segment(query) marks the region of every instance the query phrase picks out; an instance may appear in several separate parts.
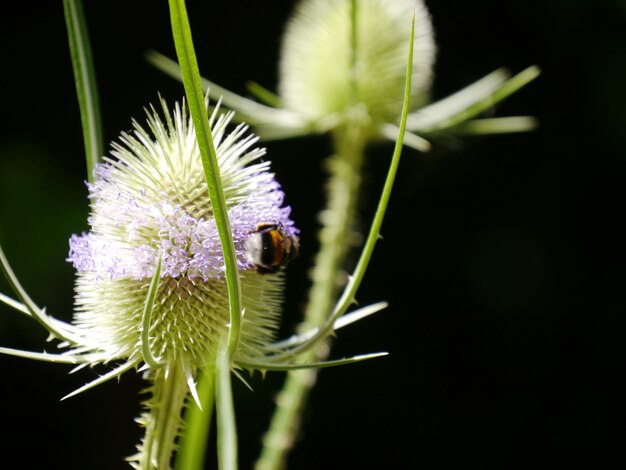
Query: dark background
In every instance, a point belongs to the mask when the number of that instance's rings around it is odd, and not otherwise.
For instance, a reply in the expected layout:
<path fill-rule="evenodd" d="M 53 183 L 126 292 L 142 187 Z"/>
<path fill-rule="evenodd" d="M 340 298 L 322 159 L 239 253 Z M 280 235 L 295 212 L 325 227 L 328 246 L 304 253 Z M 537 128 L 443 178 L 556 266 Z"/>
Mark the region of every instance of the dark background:
<path fill-rule="evenodd" d="M 388 299 L 389 310 L 339 333 L 334 356 L 386 350 L 391 356 L 368 363 L 323 371 L 306 415 L 301 439 L 291 457 L 290 468 L 512 468 L 542 463 L 559 467 L 574 464 L 597 468 L 616 455 L 623 461 L 623 441 L 616 433 L 622 395 L 616 386 L 624 368 L 624 276 L 623 184 L 626 173 L 626 1 L 538 0 L 430 0 L 429 4 L 439 47 L 434 95 L 438 99 L 503 65 L 516 72 L 534 63 L 543 69 L 541 78 L 497 108 L 497 115 L 533 114 L 542 125 L 532 134 L 470 138 L 436 146 L 429 156 L 406 150 L 379 245 L 358 298 L 362 305 Z M 15 12 L 4 8 L 0 18 L 0 240 L 21 280 L 35 300 L 61 319 L 71 319 L 73 271 L 66 259 L 70 234 L 86 230 L 87 207 L 82 137 L 61 4 L 57 2 L 14 2 Z M 68 401 L 58 399 L 94 377 L 90 370 L 67 376 L 68 367 L 8 357 L 0 357 L 1 461 L 20 460 L 20 468 L 125 469 L 122 457 L 132 454 L 141 433 L 132 419 L 139 414 L 142 382 L 133 372 Z M 149 47 L 173 56 L 166 1 L 86 1 L 85 6 L 96 64 L 107 143 L 129 127 L 131 117 L 143 119 L 142 107 L 157 100 L 157 91 L 173 102 L 182 96 L 182 86 L 147 65 L 141 56 Z M 294 1 L 190 2 L 189 7 L 201 72 L 218 83 L 242 94 L 248 78 L 274 89 L 280 34 Z M 267 143 L 271 160 L 302 232 L 303 255 L 290 268 L 286 327 L 297 322 L 305 299 L 307 272 L 316 249 L 316 213 L 323 203 L 321 162 L 331 149 L 326 137 Z M 251 467 L 283 376 L 276 374 L 253 380 L 254 393 L 236 384 L 242 469 Z M 31 350 L 52 349 L 39 325 L 0 305 L 0 345 Z M 392 148 L 380 145 L 370 151 L 362 210 L 364 222 L 370 219 Z M 1 280 L 0 291 L 8 293 L 7 283 Z"/>

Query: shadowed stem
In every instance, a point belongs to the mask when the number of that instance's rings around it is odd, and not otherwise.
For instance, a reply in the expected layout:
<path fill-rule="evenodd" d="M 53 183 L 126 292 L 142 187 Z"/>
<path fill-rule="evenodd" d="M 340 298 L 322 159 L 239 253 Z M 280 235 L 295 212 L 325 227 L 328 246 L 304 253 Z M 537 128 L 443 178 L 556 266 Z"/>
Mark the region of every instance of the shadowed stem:
<path fill-rule="evenodd" d="M 146 430 L 145 436 L 140 448 L 140 453 L 137 459 L 140 469 L 145 470 L 171 468 L 172 455 L 175 449 L 175 441 L 179 433 L 182 421 L 181 413 L 188 393 L 188 386 L 186 382 L 186 375 L 182 367 L 177 361 L 173 361 L 170 367 L 163 367 L 155 370 L 150 391 L 152 395 L 146 403 L 148 410 L 140 419 Z"/>
<path fill-rule="evenodd" d="M 366 139 L 365 131 L 358 123 L 339 129 L 335 134 L 335 153 L 328 161 L 328 169 L 331 173 L 327 193 L 329 198 L 326 209 L 321 213 L 320 250 L 317 255 L 312 277 L 313 282 L 303 328 L 307 329 L 321 326 L 334 307 L 339 288 L 344 280 L 337 277 L 341 273 L 353 236 L 352 230 L 361 181 L 360 177 Z M 288 372 L 285 384 L 276 401 L 277 406 L 268 431 L 265 436 L 263 451 L 256 465 L 256 470 L 276 470 L 284 468 L 287 453 L 291 448 L 297 435 L 304 406 L 317 378 L 318 369 L 308 369 Z M 327 359 L 330 347 L 327 341 L 302 355 L 303 362 L 319 361 Z"/>
<path fill-rule="evenodd" d="M 335 154 L 330 161 L 331 178 L 328 188 L 328 209 L 322 213 L 321 245 L 313 275 L 314 284 L 311 291 L 304 327 L 316 327 L 321 325 L 331 310 L 331 304 L 336 295 L 336 275 L 343 266 L 347 251 L 350 247 L 351 226 L 355 218 L 355 207 L 360 185 L 360 174 L 367 137 L 365 126 L 360 125 L 359 113 L 354 113 L 348 125 L 335 132 Z M 255 470 L 279 470 L 285 467 L 287 453 L 293 445 L 294 437 L 297 433 L 303 408 L 317 377 L 316 369 L 289 373 L 285 384 L 277 400 L 277 407 L 268 432 L 265 436 L 262 453 Z M 405 134 L 411 86 L 415 18 L 412 19 L 403 104 L 398 136 L 383 191 L 363 252 L 355 269 L 354 281 L 363 275 L 378 236 L 397 170 Z M 305 360 L 323 360 L 329 354 L 328 340 L 322 347 L 307 351 Z M 353 291 L 349 296 L 354 299 Z"/>

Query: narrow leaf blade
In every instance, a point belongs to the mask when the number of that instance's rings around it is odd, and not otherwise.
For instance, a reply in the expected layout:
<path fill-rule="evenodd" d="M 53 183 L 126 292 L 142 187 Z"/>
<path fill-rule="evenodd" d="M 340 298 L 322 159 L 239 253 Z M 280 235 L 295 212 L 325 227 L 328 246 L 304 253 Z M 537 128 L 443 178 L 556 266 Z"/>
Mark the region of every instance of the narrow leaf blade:
<path fill-rule="evenodd" d="M 88 32 L 81 0 L 64 0 L 63 3 L 69 44 L 83 131 L 87 169 L 88 182 L 93 182 L 94 176 L 93 169 L 103 156 L 103 138 L 99 99 L 96 82 L 95 69 L 93 62 Z"/>
<path fill-rule="evenodd" d="M 242 367 L 248 369 L 279 371 L 285 371 L 294 370 L 327 368 L 351 364 L 363 361 L 386 356 L 388 352 L 380 352 L 378 353 L 374 353 L 358 355 L 348 358 L 327 361 L 306 363 L 275 363 L 258 361 L 250 362 L 242 362 L 238 364 Z"/>

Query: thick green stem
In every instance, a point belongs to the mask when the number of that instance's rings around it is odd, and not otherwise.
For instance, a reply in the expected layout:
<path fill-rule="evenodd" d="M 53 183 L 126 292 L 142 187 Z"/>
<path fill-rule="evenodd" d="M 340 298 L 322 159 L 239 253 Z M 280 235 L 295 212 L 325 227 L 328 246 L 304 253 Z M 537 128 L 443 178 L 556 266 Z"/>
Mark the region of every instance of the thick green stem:
<path fill-rule="evenodd" d="M 138 455 L 130 460 L 136 462 L 141 470 L 161 469 L 167 469 L 171 468 L 172 455 L 176 447 L 176 441 L 182 422 L 181 414 L 189 391 L 185 371 L 177 361 L 172 364 L 161 368 L 154 371 L 153 383 L 149 390 L 153 394 L 146 404 L 148 409 L 139 420 L 147 429 Z"/>
<path fill-rule="evenodd" d="M 309 302 L 303 327 L 308 328 L 320 326 L 331 313 L 335 304 L 338 291 L 345 279 L 341 275 L 345 259 L 353 239 L 353 228 L 357 203 L 361 181 L 361 168 L 363 160 L 366 137 L 365 129 L 357 123 L 337 130 L 335 134 L 335 153 L 328 161 L 330 176 L 327 193 L 329 198 L 326 210 L 321 213 L 322 228 L 320 232 L 320 246 L 312 276 L 313 285 L 309 294 Z M 284 386 L 277 399 L 277 406 L 268 431 L 264 438 L 264 448 L 255 468 L 259 470 L 278 470 L 284 468 L 288 451 L 292 448 L 299 427 L 302 411 L 317 377 L 318 369 L 308 369 L 289 372 Z M 303 362 L 308 362 L 324 360 L 328 356 L 329 346 L 326 342 L 302 355 Z"/>
<path fill-rule="evenodd" d="M 215 367 L 216 371 L 215 380 L 216 387 L 215 392 L 217 415 L 218 468 L 221 470 L 236 470 L 238 467 L 238 450 L 236 424 L 232 392 L 230 359 L 227 350 L 227 343 L 225 340 L 217 354 Z"/>
<path fill-rule="evenodd" d="M 181 436 L 179 440 L 179 447 L 176 458 L 175 466 L 176 470 L 201 470 L 204 466 L 206 446 L 208 441 L 210 425 L 213 414 L 213 410 L 215 395 L 215 369 L 213 365 L 209 364 L 200 372 L 200 376 L 197 387 L 198 395 L 202 401 L 202 409 L 194 402 L 189 403 L 184 417 L 185 426 L 184 427 L 185 432 Z"/>

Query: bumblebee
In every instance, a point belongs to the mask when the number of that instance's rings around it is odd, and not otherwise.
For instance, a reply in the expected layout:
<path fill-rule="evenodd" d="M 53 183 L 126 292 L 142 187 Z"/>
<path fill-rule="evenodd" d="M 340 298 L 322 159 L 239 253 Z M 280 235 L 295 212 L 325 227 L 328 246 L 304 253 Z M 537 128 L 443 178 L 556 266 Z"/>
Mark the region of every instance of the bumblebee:
<path fill-rule="evenodd" d="M 253 265 L 258 273 L 263 274 L 270 274 L 278 272 L 281 267 L 285 266 L 298 255 L 299 249 L 299 241 L 298 237 L 289 235 L 281 224 L 271 223 L 259 223 L 254 231 L 245 239 L 244 244 L 245 255 L 249 263 Z"/>

